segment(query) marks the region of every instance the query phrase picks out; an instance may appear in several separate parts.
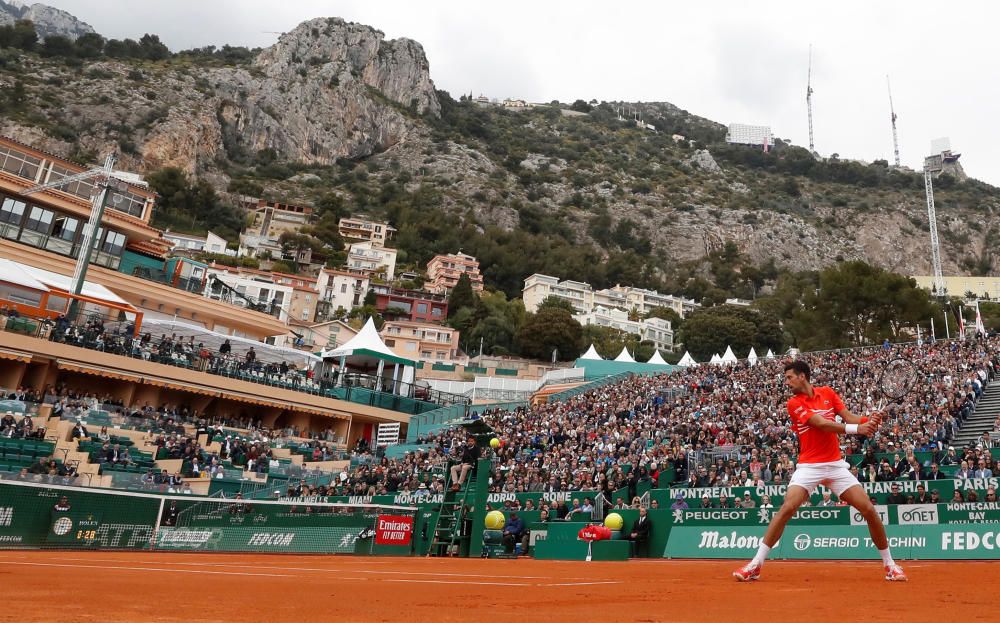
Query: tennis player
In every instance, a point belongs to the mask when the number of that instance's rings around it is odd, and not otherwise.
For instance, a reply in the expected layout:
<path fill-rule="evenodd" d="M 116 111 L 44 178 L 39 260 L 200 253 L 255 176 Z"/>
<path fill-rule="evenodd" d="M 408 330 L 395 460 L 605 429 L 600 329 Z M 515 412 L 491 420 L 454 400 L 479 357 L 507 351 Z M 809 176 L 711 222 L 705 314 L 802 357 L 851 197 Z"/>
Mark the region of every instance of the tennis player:
<path fill-rule="evenodd" d="M 881 414 L 876 413 L 871 419 L 855 416 L 844 405 L 837 393 L 828 386 L 813 386 L 810 382 L 810 368 L 805 362 L 796 360 L 787 364 L 784 369 L 785 383 L 794 394 L 787 403 L 787 409 L 792 422 L 792 428 L 798 437 L 800 449 L 796 468 L 789 482 L 783 505 L 774 515 L 753 560 L 734 572 L 733 576 L 741 582 L 757 580 L 770 550 L 779 540 L 788 521 L 820 484 L 829 487 L 839 498 L 859 511 L 867 522 L 872 540 L 881 556 L 887 581 L 907 581 L 907 576 L 891 556 L 884 526 L 875 508 L 857 479 L 852 475 L 840 449 L 839 435 L 849 434 L 869 435 L 877 431 L 881 421 Z M 838 415 L 844 423 L 835 421 Z"/>

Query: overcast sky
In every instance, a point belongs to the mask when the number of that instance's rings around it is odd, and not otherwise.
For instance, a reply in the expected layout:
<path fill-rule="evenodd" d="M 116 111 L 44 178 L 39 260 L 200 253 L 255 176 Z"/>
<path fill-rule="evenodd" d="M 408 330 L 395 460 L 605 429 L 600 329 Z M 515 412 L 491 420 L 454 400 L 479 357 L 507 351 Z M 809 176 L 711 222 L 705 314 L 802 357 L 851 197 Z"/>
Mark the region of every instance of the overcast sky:
<path fill-rule="evenodd" d="M 584 99 L 670 102 L 713 121 L 770 125 L 776 136 L 807 147 L 806 80 L 809 44 L 813 45 L 812 83 L 816 148 L 821 154 L 868 160 L 893 158 L 886 74 L 891 76 L 902 163 L 918 169 L 934 138 L 948 136 L 968 175 L 1000 186 L 1000 132 L 995 121 L 1000 113 L 1000 6 L 987 2 L 894 2 L 848 1 L 826 3 L 794 1 L 742 2 L 615 2 L 538 0 L 505 2 L 358 0 L 49 0 L 45 3 L 67 10 L 109 38 L 139 37 L 146 32 L 156 33 L 173 50 L 208 45 L 268 46 L 303 20 L 334 15 L 380 29 L 388 38 L 409 37 L 424 45 L 436 86 L 450 92 L 543 101 Z"/>

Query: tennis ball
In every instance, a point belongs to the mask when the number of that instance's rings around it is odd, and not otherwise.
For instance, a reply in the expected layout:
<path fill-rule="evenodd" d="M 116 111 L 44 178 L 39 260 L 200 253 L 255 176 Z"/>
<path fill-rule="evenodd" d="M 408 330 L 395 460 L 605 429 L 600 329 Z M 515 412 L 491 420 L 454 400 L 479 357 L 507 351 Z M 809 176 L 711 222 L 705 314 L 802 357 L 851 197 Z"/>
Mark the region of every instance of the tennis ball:
<path fill-rule="evenodd" d="M 499 448 L 501 444 L 499 439 L 494 437 L 490 441 L 490 446 L 494 449 Z"/>
<path fill-rule="evenodd" d="M 506 522 L 506 518 L 502 512 L 497 510 L 487 513 L 485 520 L 485 528 L 492 530 L 502 530 Z"/>
<path fill-rule="evenodd" d="M 612 530 L 621 530 L 624 524 L 623 518 L 620 514 L 616 513 L 610 513 L 605 519 L 604 526 Z"/>

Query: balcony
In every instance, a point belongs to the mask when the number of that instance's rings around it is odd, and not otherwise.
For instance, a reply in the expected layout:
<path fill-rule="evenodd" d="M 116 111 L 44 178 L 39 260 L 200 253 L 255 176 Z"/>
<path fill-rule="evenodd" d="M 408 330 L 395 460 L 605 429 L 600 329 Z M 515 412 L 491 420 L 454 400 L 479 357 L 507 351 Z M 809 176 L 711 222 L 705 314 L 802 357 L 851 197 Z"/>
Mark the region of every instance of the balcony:
<path fill-rule="evenodd" d="M 376 377 L 360 374 L 347 373 L 340 375 L 325 366 L 317 366 L 311 375 L 299 370 L 281 373 L 277 365 L 258 362 L 250 364 L 232 357 L 222 357 L 216 351 L 208 360 L 202 360 L 197 353 L 182 350 L 160 353 L 153 343 L 142 344 L 141 340 L 130 335 L 109 330 L 99 335 L 79 327 L 78 331 L 52 330 L 47 338 L 38 336 L 50 328 L 50 323 L 36 322 L 31 324 L 31 331 L 26 339 L 38 339 L 125 358 L 119 369 L 131 370 L 136 368 L 126 360 L 135 359 L 268 386 L 405 413 L 416 414 L 435 409 L 443 405 L 467 403 L 464 397 L 406 383 L 398 383 L 395 392 L 376 389 L 378 381 Z M 40 352 L 40 347 L 24 346 L 25 351 Z M 224 386 L 216 385 L 208 381 L 203 384 L 224 391 Z"/>

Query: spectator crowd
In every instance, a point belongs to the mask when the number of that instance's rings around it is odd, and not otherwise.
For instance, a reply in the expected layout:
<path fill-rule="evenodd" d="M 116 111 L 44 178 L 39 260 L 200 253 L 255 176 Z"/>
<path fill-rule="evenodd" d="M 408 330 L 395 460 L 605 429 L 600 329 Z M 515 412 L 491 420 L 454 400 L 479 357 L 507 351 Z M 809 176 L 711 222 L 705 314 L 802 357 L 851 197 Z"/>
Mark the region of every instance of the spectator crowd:
<path fill-rule="evenodd" d="M 581 492 L 581 498 L 602 495 L 609 506 L 614 500 L 614 492 L 626 487 L 632 500 L 640 483 L 658 484 L 661 472 L 671 471 L 673 481 L 693 487 L 744 486 L 787 483 L 795 467 L 796 442 L 784 407 L 790 394 L 783 384 L 783 361 L 778 359 L 724 366 L 703 365 L 660 376 L 631 377 L 561 402 L 486 413 L 481 418 L 499 434 L 503 445 L 495 451 L 491 492 Z M 964 448 L 950 444 L 990 382 L 1000 371 L 1000 338 L 978 339 L 800 355 L 812 368 L 813 383 L 832 386 L 855 414 L 867 414 L 882 407 L 877 387 L 879 373 L 890 359 L 903 356 L 917 364 L 920 379 L 913 391 L 897 403 L 884 407 L 885 419 L 880 432 L 871 438 L 845 437 L 845 453 L 865 456 L 855 470 L 862 481 L 939 479 L 941 465 L 960 465 L 960 474 L 998 473 L 997 465 L 988 452 L 992 444 L 988 434 Z M 457 427 L 421 437 L 422 449 L 399 458 L 359 467 L 346 476 L 345 487 L 353 494 L 422 490 L 437 491 L 443 488 L 443 469 L 435 477 L 433 467 L 458 457 L 466 435 Z M 931 452 L 931 461 L 918 462 L 915 452 Z M 894 460 L 876 458 L 877 453 L 892 453 Z"/>

